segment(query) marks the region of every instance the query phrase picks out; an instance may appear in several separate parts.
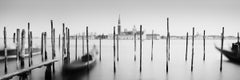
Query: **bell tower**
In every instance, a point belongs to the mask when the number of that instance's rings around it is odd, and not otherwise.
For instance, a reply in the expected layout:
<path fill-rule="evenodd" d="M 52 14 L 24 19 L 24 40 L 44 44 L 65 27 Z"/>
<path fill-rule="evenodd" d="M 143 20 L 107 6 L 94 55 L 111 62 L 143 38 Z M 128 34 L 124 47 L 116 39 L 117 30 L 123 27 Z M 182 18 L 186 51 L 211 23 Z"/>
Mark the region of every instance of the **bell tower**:
<path fill-rule="evenodd" d="M 121 24 L 120 19 L 120 15 L 119 13 L 118 23 L 117 28 L 118 26 L 118 34 L 122 33 L 121 32 Z"/>

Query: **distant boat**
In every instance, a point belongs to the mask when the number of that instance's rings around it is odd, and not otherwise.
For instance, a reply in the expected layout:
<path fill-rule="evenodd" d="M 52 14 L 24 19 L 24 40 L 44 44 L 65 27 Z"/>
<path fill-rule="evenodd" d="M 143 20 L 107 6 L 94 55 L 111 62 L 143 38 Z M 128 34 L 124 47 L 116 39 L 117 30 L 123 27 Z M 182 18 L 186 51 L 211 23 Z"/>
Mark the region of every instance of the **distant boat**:
<path fill-rule="evenodd" d="M 237 43 L 233 43 L 232 46 L 231 51 L 227 50 L 221 50 L 221 48 L 216 47 L 216 49 L 220 51 L 220 53 L 221 51 L 223 55 L 224 54 L 230 61 L 240 63 L 240 51 L 238 50 L 240 50 L 239 46 L 240 48 L 240 44 L 238 41 Z"/>

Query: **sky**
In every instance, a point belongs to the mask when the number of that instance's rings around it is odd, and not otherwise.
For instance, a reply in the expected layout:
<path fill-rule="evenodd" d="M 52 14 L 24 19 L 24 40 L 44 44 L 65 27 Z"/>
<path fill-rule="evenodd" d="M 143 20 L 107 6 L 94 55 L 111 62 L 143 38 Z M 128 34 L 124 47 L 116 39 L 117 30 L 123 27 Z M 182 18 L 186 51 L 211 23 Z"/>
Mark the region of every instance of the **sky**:
<path fill-rule="evenodd" d="M 56 29 L 56 35 L 61 34 L 62 28 L 62 23 L 63 23 L 70 28 L 70 34 L 81 33 L 85 31 L 85 27 L 88 26 L 90 32 L 109 34 L 113 32 L 113 26 L 117 26 L 118 17 L 120 13 L 122 32 L 125 27 L 129 30 L 133 29 L 134 24 L 138 29 L 140 24 L 143 26 L 143 30 L 147 33 L 151 33 L 152 29 L 156 33 L 162 35 L 166 35 L 166 20 L 168 16 L 170 21 L 169 23 L 170 31 L 171 35 L 185 35 L 187 32 L 192 33 L 192 27 L 195 27 L 195 32 L 202 34 L 205 28 L 207 35 L 220 35 L 222 27 L 225 27 L 225 35 L 236 35 L 240 30 L 240 0 L 0 0 L 0 31 L 3 31 L 3 27 L 6 26 L 7 28 L 7 36 L 12 38 L 12 34 L 16 31 L 17 28 L 23 29 L 27 29 L 27 23 L 30 22 L 34 37 L 40 37 L 41 32 L 48 32 L 48 37 L 50 37 L 50 20 L 54 20 L 54 26 Z M 0 37 L 4 37 L 1 32 Z"/>

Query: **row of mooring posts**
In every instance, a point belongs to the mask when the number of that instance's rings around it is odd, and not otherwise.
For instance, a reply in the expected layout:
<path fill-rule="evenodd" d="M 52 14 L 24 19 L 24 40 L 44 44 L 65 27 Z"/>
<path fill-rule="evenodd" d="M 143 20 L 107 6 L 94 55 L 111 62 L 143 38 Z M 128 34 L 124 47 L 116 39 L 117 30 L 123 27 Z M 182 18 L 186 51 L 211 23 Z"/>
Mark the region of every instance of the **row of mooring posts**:
<path fill-rule="evenodd" d="M 15 34 L 14 32 L 13 34 L 13 43 L 17 44 L 16 45 L 16 65 L 17 71 L 12 73 L 8 73 L 8 69 L 7 62 L 8 62 L 7 37 L 6 27 L 4 27 L 4 32 L 3 30 L 4 38 L 4 69 L 5 67 L 4 71 L 5 75 L 0 78 L 1 79 L 7 80 L 10 79 L 15 76 L 19 76 L 19 80 L 32 79 L 31 76 L 31 72 L 32 70 L 43 66 L 47 66 L 45 74 L 45 79 L 47 80 L 51 80 L 55 78 L 51 76 L 54 75 L 55 75 L 55 69 L 54 62 L 58 61 L 53 59 L 55 59 L 55 30 L 53 27 L 53 23 L 51 19 L 51 29 L 52 55 L 52 61 L 47 62 L 47 54 L 46 47 L 47 36 L 46 38 L 47 33 L 45 32 L 44 31 L 41 35 L 41 56 L 42 62 L 46 62 L 47 63 L 39 64 L 35 65 L 37 66 L 33 66 L 33 41 L 32 32 L 30 29 L 30 23 L 27 24 L 27 34 L 28 40 L 27 38 L 28 43 L 28 47 L 25 47 L 26 32 L 23 28 L 20 33 L 20 29 L 17 29 Z M 24 60 L 26 58 L 28 62 L 28 67 L 26 66 Z"/>
<path fill-rule="evenodd" d="M 67 26 L 66 28 L 64 22 L 63 25 L 63 31 L 62 44 L 62 58 L 64 66 L 65 64 L 69 64 L 70 62 L 70 30 Z"/>

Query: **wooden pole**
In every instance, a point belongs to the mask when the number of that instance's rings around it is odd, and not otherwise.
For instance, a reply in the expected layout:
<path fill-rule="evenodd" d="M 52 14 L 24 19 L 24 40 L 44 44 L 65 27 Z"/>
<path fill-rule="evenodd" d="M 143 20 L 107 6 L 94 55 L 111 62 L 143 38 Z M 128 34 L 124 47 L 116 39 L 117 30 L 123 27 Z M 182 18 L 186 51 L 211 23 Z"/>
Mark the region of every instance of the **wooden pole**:
<path fill-rule="evenodd" d="M 134 33 L 134 61 L 136 61 L 136 33 Z"/>
<path fill-rule="evenodd" d="M 221 51 L 222 51 L 223 50 L 224 38 L 224 27 L 222 27 L 221 42 Z M 221 52 L 220 63 L 220 72 L 222 72 L 222 61 L 223 53 Z"/>
<path fill-rule="evenodd" d="M 47 55 L 47 47 L 46 49 L 47 45 L 47 33 L 45 31 L 44 36 L 44 46 L 45 56 L 45 60 L 46 62 L 48 58 Z"/>
<path fill-rule="evenodd" d="M 7 64 L 7 58 L 8 60 L 7 53 L 7 43 L 6 34 L 7 36 L 6 31 L 6 27 L 4 27 L 4 33 L 3 31 L 4 35 L 4 50 L 5 60 L 4 58 L 5 66 L 5 70 L 4 71 L 6 75 L 8 73 Z"/>
<path fill-rule="evenodd" d="M 142 71 L 142 25 L 140 25 L 140 74 Z"/>
<path fill-rule="evenodd" d="M 16 60 L 17 70 L 19 69 L 19 65 L 20 51 L 20 29 L 18 29 L 16 30 L 17 36 L 17 41 L 16 39 L 17 43 L 17 47 L 16 45 L 17 52 L 17 56 Z"/>
<path fill-rule="evenodd" d="M 203 38 L 203 59 L 205 62 L 205 31 L 204 29 Z"/>
<path fill-rule="evenodd" d="M 24 67 L 24 63 L 25 65 L 24 60 L 25 46 L 24 47 L 25 43 L 25 30 L 23 28 L 22 32 L 21 41 L 21 46 L 20 59 L 20 68 L 23 69 Z"/>
<path fill-rule="evenodd" d="M 88 33 L 88 25 L 86 28 L 86 37 L 87 49 L 87 55 L 89 55 L 89 41 L 88 38 L 89 40 L 88 36 L 89 38 Z M 87 64 L 88 72 L 89 70 L 89 61 Z M 87 56 L 87 60 L 89 60 L 89 56 Z"/>
<path fill-rule="evenodd" d="M 103 36 L 102 34 L 99 39 L 99 51 L 100 55 L 99 56 L 100 62 L 101 60 L 101 40 Z"/>
<path fill-rule="evenodd" d="M 154 34 L 154 31 L 152 29 L 152 40 L 151 53 L 151 61 L 153 61 L 153 40 L 154 36 L 153 38 Z"/>
<path fill-rule="evenodd" d="M 167 32 L 166 41 L 166 73 L 168 73 L 168 67 L 169 55 L 169 48 L 168 50 L 169 46 L 168 48 L 169 44 L 168 43 L 169 39 L 168 41 L 169 37 L 168 33 Z"/>
<path fill-rule="evenodd" d="M 192 40 L 192 53 L 191 66 L 191 73 L 193 71 L 193 67 L 194 55 L 194 36 L 195 28 L 193 27 Z"/>
<path fill-rule="evenodd" d="M 237 41 L 239 44 L 239 31 L 237 34 Z"/>
<path fill-rule="evenodd" d="M 41 36 L 41 55 L 42 63 L 44 61 L 43 52 L 43 39 L 44 33 L 42 31 Z"/>
<path fill-rule="evenodd" d="M 61 47 L 61 35 L 59 33 L 59 50 Z"/>
<path fill-rule="evenodd" d="M 119 61 L 119 37 L 120 33 L 118 33 L 117 36 L 117 61 Z"/>
<path fill-rule="evenodd" d="M 67 30 L 67 42 L 68 40 L 67 45 L 67 58 L 69 64 L 70 62 L 70 31 L 68 27 Z"/>
<path fill-rule="evenodd" d="M 29 63 L 29 68 L 31 66 L 31 62 L 30 51 L 30 23 L 28 23 L 28 49 L 27 50 L 29 51 L 27 51 L 29 55 L 28 59 Z"/>
<path fill-rule="evenodd" d="M 76 38 L 75 45 L 76 43 L 75 48 L 75 60 L 77 60 L 77 38 L 78 36 L 76 34 Z"/>
<path fill-rule="evenodd" d="M 115 63 L 113 63 L 114 75 L 116 73 L 116 69 L 115 58 L 115 51 L 116 53 L 115 48 L 115 27 L 113 27 L 113 62 Z"/>
<path fill-rule="evenodd" d="M 84 55 L 84 48 L 85 50 L 84 45 L 84 35 L 85 35 L 83 31 L 82 38 L 82 55 Z"/>
<path fill-rule="evenodd" d="M 15 43 L 15 32 L 13 35 L 13 43 Z"/>
<path fill-rule="evenodd" d="M 55 59 L 56 56 L 56 53 L 55 53 L 55 28 L 53 28 L 53 20 L 50 21 L 51 22 L 51 43 L 52 43 L 52 60 Z M 52 63 L 53 75 L 55 75 L 55 63 Z M 53 79 L 55 79 L 55 77 L 53 76 Z M 59 40 L 60 40 L 60 37 L 59 37 Z M 59 42 L 60 43 L 60 42 Z M 59 45 L 60 45 L 60 44 Z"/>
<path fill-rule="evenodd" d="M 168 41 L 167 40 L 168 48 L 168 60 L 170 60 L 170 37 L 169 24 L 169 18 L 167 18 L 167 29 Z"/>
<path fill-rule="evenodd" d="M 185 57 L 185 61 L 187 61 L 188 48 L 188 33 L 187 31 L 186 38 L 186 52 Z"/>
<path fill-rule="evenodd" d="M 62 44 L 62 61 L 64 65 L 65 63 L 65 24 L 63 22 L 62 26 L 63 24 L 63 31 Z"/>
<path fill-rule="evenodd" d="M 32 61 L 33 54 L 32 56 L 33 46 L 32 48 L 33 44 L 32 39 L 33 39 L 32 35 L 32 31 L 31 30 L 29 36 L 30 34 L 30 54 L 29 52 L 30 60 L 30 66 L 34 65 L 33 64 L 33 59 Z"/>

